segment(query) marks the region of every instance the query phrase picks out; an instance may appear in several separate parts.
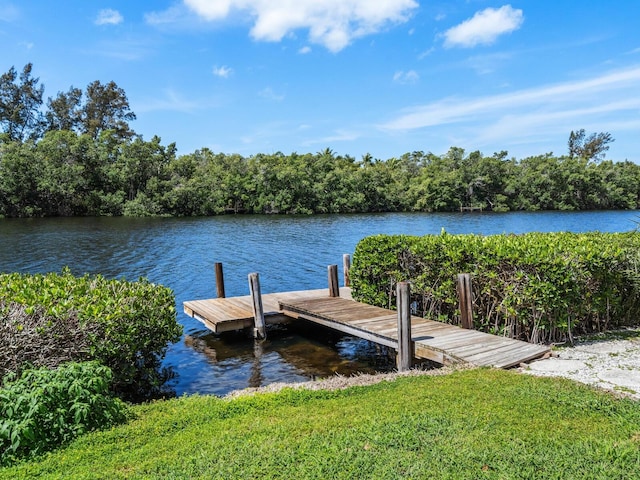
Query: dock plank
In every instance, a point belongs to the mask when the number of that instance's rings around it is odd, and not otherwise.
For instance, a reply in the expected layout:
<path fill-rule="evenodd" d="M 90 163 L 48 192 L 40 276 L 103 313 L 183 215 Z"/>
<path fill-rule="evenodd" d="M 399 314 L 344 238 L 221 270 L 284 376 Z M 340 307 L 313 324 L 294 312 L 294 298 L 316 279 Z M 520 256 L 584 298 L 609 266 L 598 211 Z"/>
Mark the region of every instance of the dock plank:
<path fill-rule="evenodd" d="M 412 317 L 412 336 L 417 356 L 423 355 L 427 358 L 454 361 L 460 361 L 482 366 L 487 365 L 512 365 L 522 362 L 521 358 L 533 359 L 543 355 L 549 351 L 548 347 L 531 345 L 521 341 L 500 337 L 439 322 L 427 321 L 418 317 Z M 280 307 L 286 311 L 296 312 L 300 317 L 310 320 L 321 319 L 325 325 L 335 324 L 340 331 L 349 331 L 349 327 L 365 331 L 378 337 L 383 337 L 392 342 L 397 341 L 397 326 L 394 322 L 395 316 L 388 310 L 355 302 L 350 306 L 340 299 L 324 299 L 281 302 Z M 482 343 L 482 347 L 472 348 L 474 344 Z"/>
<path fill-rule="evenodd" d="M 341 287 L 339 297 L 329 297 L 327 289 L 273 293 L 262 295 L 266 324 L 270 324 L 300 318 L 361 338 L 397 349 L 397 312 L 383 308 L 352 301 L 350 287 Z M 415 357 L 445 363 L 466 362 L 474 365 L 506 368 L 541 357 L 550 351 L 549 347 L 497 336 L 415 316 L 412 316 L 411 334 Z M 253 326 L 253 309 L 251 296 L 188 301 L 183 303 L 185 313 L 199 320 L 208 328 L 217 333 Z"/>

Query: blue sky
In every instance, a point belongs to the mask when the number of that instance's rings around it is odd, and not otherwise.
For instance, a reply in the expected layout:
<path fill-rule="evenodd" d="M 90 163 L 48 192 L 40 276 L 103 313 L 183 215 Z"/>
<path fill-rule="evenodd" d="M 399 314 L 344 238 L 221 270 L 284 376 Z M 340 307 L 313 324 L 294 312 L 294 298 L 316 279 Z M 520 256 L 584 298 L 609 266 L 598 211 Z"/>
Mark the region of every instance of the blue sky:
<path fill-rule="evenodd" d="M 515 158 L 546 153 L 566 154 L 569 131 L 583 128 L 588 132 L 610 132 L 615 139 L 606 158 L 640 162 L 640 8 L 639 0 L 534 0 L 505 2 L 478 0 L 159 0 L 151 2 L 123 0 L 0 0 L 0 71 L 5 72 L 13 65 L 19 70 L 30 61 L 45 90 L 45 99 L 73 87 L 85 88 L 92 80 L 115 81 L 126 93 L 137 118 L 131 126 L 147 140 L 157 134 L 165 144 L 176 142 L 180 155 L 206 146 L 216 152 L 241 154 L 315 152 L 327 149 L 359 158 L 366 152 L 381 160 L 418 150 L 443 155 L 452 145 L 489 154 L 506 149 Z"/>

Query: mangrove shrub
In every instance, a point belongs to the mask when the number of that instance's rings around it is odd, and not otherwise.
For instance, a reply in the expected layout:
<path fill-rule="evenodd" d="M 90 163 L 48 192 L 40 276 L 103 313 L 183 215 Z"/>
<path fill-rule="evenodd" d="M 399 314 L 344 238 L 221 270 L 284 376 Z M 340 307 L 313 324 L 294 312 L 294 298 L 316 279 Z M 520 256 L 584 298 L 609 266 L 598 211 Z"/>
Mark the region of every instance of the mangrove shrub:
<path fill-rule="evenodd" d="M 97 360 L 113 370 L 112 390 L 125 399 L 136 400 L 160 395 L 169 372 L 159 368 L 169 343 L 178 341 L 182 330 L 176 319 L 174 294 L 169 288 L 151 283 L 143 277 L 135 282 L 87 275 L 80 277 L 73 276 L 67 268 L 60 274 L 53 273 L 30 275 L 16 274 L 0 274 L 0 323 L 3 334 L 0 340 L 0 355 L 15 373 L 27 366 L 56 366 L 52 359 L 58 358 L 60 363 L 66 361 Z M 41 355 L 44 349 L 48 355 Z"/>
<path fill-rule="evenodd" d="M 537 343 L 571 340 L 572 335 L 606 330 L 637 323 L 640 313 L 640 256 L 640 233 L 531 233 L 520 235 L 452 235 L 443 231 L 441 235 L 411 236 L 395 236 L 381 235 L 365 238 L 356 246 L 351 273 L 354 298 L 374 305 L 395 308 L 395 284 L 400 281 L 411 281 L 413 314 L 453 324 L 459 323 L 459 310 L 454 278 L 460 273 L 470 273 L 472 277 L 474 321 L 476 329 Z"/>

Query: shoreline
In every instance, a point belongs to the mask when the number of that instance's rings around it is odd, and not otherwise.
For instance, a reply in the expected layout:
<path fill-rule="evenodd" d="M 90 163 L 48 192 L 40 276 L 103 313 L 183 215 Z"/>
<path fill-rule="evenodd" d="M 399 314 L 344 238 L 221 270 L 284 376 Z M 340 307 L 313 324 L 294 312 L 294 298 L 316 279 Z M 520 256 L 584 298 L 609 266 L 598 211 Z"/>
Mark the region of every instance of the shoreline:
<path fill-rule="evenodd" d="M 573 346 L 556 347 L 551 356 L 512 369 L 523 374 L 552 377 L 562 377 L 609 391 L 618 395 L 640 400 L 640 327 L 637 327 L 578 340 Z M 454 365 L 431 369 L 412 369 L 408 371 L 348 376 L 337 375 L 322 379 L 296 383 L 279 382 L 260 387 L 247 388 L 233 391 L 221 398 L 230 399 L 262 393 L 275 393 L 285 389 L 330 390 L 344 389 L 355 386 L 366 386 L 385 381 L 391 381 L 404 376 L 433 376 L 446 375 L 463 369 L 476 368 L 465 365 Z"/>

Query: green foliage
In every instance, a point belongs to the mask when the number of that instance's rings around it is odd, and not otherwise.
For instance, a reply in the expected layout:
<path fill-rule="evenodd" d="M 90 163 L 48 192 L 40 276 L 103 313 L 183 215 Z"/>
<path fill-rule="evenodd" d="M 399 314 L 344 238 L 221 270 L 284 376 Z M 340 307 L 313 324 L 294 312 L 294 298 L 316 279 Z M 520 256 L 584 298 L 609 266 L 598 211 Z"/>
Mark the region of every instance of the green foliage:
<path fill-rule="evenodd" d="M 135 420 L 107 431 L 87 434 L 66 448 L 30 462 L 0 470 L 0 478 L 15 479 L 41 476 L 79 478 L 218 478 L 375 479 L 420 478 L 454 479 L 589 478 L 594 479 L 633 478 L 640 462 L 640 405 L 566 380 L 527 376 L 507 371 L 475 369 L 442 376 L 406 377 L 368 387 L 356 387 L 341 391 L 317 391 L 291 390 L 230 400 L 206 396 L 195 396 L 135 406 Z"/>
<path fill-rule="evenodd" d="M 80 123 L 79 127 L 83 133 L 98 139 L 103 132 L 112 131 L 118 137 L 124 139 L 132 137 L 134 133 L 129 127 L 128 122 L 136 119 L 136 115 L 130 109 L 129 103 L 125 91 L 113 81 L 103 84 L 97 80 L 90 83 L 86 88 L 85 95 L 86 99 L 79 116 Z"/>
<path fill-rule="evenodd" d="M 40 111 L 44 89 L 43 85 L 38 86 L 39 79 L 32 77 L 33 64 L 29 63 L 24 66 L 19 76 L 14 67 L 0 76 L 0 127 L 3 137 L 11 141 L 21 142 L 27 139 L 36 139 L 41 132 L 42 115 Z"/>
<path fill-rule="evenodd" d="M 181 334 L 181 327 L 176 320 L 175 299 L 172 291 L 168 288 L 153 284 L 143 278 L 135 282 L 107 279 L 101 276 L 74 277 L 68 269 L 59 274 L 52 273 L 44 275 L 0 274 L 0 297 L 8 304 L 24 305 L 26 314 L 42 314 L 54 321 L 76 316 L 81 325 L 87 322 L 97 324 L 98 332 L 90 335 L 89 357 L 98 360 L 113 370 L 114 374 L 112 389 L 126 399 L 139 399 L 161 394 L 168 372 L 160 370 L 160 364 L 169 343 L 178 341 Z M 42 335 L 47 335 L 49 330 L 44 328 Z"/>
<path fill-rule="evenodd" d="M 135 119 L 124 91 L 114 83 L 91 82 L 84 91 L 73 87 L 48 100 L 46 112 L 41 111 L 43 88 L 31 75 L 32 66 L 27 64 L 19 78 L 14 67 L 0 77 L 0 217 L 107 215 L 149 216 L 162 215 L 189 216 L 234 213 L 297 214 L 410 211 L 442 212 L 475 209 L 494 211 L 543 210 L 636 209 L 640 204 L 640 165 L 629 161 L 615 163 L 602 161 L 612 137 L 606 132 L 585 137 L 584 129 L 570 134 L 569 156 L 556 157 L 550 153 L 516 160 L 503 151 L 487 156 L 452 146 L 444 155 L 416 151 L 382 161 L 367 154 L 358 162 L 350 155 L 338 155 L 329 148 L 316 153 L 258 154 L 247 158 L 237 154 L 212 153 L 207 147 L 177 158 L 175 143 L 164 147 L 156 135 L 149 142 L 136 135 L 127 123 Z"/>
<path fill-rule="evenodd" d="M 534 210 L 636 209 L 640 203 L 640 166 L 632 162 L 593 162 L 582 158 L 558 157 L 548 154 L 517 160 L 506 158 L 506 151 L 486 158 L 478 151 L 465 155 L 464 150 L 455 147 L 442 156 L 417 152 L 382 161 L 365 156 L 362 161 L 325 151 L 314 154 L 259 154 L 248 158 L 237 155 L 215 154 L 206 148 L 177 158 L 175 145 L 163 146 L 157 136 L 147 142 L 139 138 L 122 138 L 113 130 L 104 131 L 98 138 L 70 131 L 48 131 L 38 142 L 0 142 L 0 216 L 155 215 L 196 216 L 229 213 L 275 213 L 298 214 L 407 211 L 458 211 L 465 208 L 499 211 Z"/>
<path fill-rule="evenodd" d="M 445 233 L 420 237 L 382 235 L 365 238 L 357 245 L 350 273 L 354 297 L 364 302 L 381 306 L 395 306 L 395 286 L 398 281 L 410 281 L 415 314 L 451 323 L 458 322 L 459 313 L 455 285 L 455 276 L 460 273 L 472 274 L 474 316 L 476 328 L 533 342 L 563 341 L 575 334 L 600 331 L 636 323 L 640 315 L 640 304 L 638 275 L 640 236 L 638 232 L 611 234 L 597 232 L 582 234 L 562 233 L 484 236 L 476 235 L 452 235 Z"/>
<path fill-rule="evenodd" d="M 608 144 L 614 141 L 613 137 L 607 132 L 593 133 L 586 137 L 584 128 L 575 132 L 571 131 L 568 142 L 569 150 L 569 157 L 578 157 L 589 160 L 600 160 L 604 158 L 605 152 L 610 149 Z"/>
<path fill-rule="evenodd" d="M 22 458 L 35 456 L 63 445 L 83 433 L 111 426 L 121 422 L 126 418 L 126 405 L 120 400 L 111 396 L 109 389 L 112 376 L 110 369 L 96 362 L 67 363 L 54 370 L 43 368 L 24 371 L 20 377 L 7 376 L 0 391 L 0 465 L 5 465 Z"/>
<path fill-rule="evenodd" d="M 123 215 L 133 217 L 144 217 L 155 216 L 159 214 L 161 210 L 159 205 L 151 199 L 144 193 L 140 191 L 137 195 L 134 200 L 127 201 L 124 205 L 123 210 Z"/>

